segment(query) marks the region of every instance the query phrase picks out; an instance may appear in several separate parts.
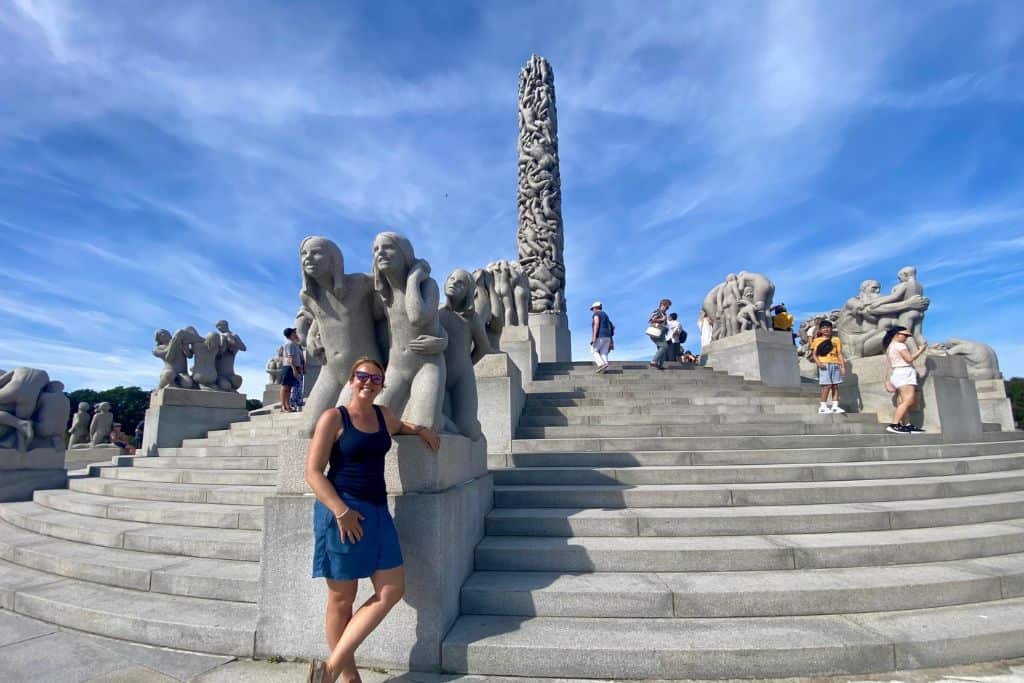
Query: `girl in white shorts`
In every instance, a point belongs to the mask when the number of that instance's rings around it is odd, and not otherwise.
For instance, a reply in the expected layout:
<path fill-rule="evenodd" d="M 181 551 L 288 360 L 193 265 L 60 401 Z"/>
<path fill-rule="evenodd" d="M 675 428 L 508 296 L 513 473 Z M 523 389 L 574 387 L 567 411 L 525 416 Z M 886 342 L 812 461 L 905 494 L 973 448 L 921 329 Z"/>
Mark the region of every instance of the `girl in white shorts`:
<path fill-rule="evenodd" d="M 915 353 L 911 354 L 906 344 L 910 332 L 904 328 L 898 326 L 886 332 L 886 356 L 892 372 L 887 382 L 887 389 L 896 393 L 898 398 L 892 421 L 886 428 L 887 432 L 904 434 L 924 431 L 924 430 L 904 421 L 909 410 L 914 405 L 917 382 L 917 374 L 912 364 L 928 347 L 923 342 Z"/>

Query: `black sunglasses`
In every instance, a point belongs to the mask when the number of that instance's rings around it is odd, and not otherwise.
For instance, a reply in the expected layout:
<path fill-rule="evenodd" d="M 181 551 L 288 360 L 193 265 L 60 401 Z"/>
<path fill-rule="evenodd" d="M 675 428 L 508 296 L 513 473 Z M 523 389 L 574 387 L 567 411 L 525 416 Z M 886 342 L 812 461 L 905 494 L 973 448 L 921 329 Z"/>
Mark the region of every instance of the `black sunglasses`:
<path fill-rule="evenodd" d="M 379 385 L 383 384 L 384 378 L 383 374 L 375 373 L 371 374 L 363 371 L 356 371 L 354 374 L 355 379 L 359 382 L 364 383 L 369 380 L 375 385 Z"/>

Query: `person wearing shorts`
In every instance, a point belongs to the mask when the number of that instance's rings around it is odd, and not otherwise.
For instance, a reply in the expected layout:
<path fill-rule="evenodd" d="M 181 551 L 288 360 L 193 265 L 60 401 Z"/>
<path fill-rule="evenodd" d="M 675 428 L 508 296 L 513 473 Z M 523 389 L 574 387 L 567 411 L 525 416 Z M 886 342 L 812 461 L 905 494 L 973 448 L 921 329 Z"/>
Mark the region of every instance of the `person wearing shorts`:
<path fill-rule="evenodd" d="M 432 430 L 401 421 L 388 407 L 373 405 L 384 386 L 384 369 L 377 361 L 363 357 L 352 366 L 348 382 L 353 396 L 347 405 L 326 410 L 318 419 L 308 452 L 305 471 L 306 480 L 316 497 L 313 507 L 314 548 L 311 577 L 327 579 L 326 638 L 330 656 L 325 662 L 313 660 L 306 680 L 318 682 L 340 680 L 359 681 L 354 652 L 405 594 L 405 575 L 398 535 L 388 507 L 384 475 L 384 460 L 392 444 L 392 434 L 418 435 L 432 451 L 438 451 L 441 437 Z M 375 593 L 353 614 L 359 579 L 371 578 Z"/>
<path fill-rule="evenodd" d="M 280 406 L 282 412 L 294 412 L 295 409 L 292 404 L 291 397 L 292 390 L 297 385 L 301 387 L 301 376 L 304 371 L 304 360 L 296 328 L 284 328 L 283 335 L 287 341 L 283 347 L 283 360 L 281 381 Z"/>
<path fill-rule="evenodd" d="M 840 414 L 846 411 L 838 406 L 839 395 L 839 386 L 842 382 L 845 374 L 845 359 L 843 354 L 842 343 L 838 336 L 834 336 L 832 323 L 824 319 L 819 325 L 815 336 L 810 343 L 811 356 L 816 363 L 819 373 L 819 383 L 821 387 L 820 405 L 818 410 L 818 414 Z M 832 397 L 831 406 L 827 404 L 830 393 Z"/>
<path fill-rule="evenodd" d="M 922 343 L 912 355 L 905 343 L 911 332 L 900 325 L 886 331 L 883 341 L 887 360 L 891 370 L 889 377 L 886 382 L 886 389 L 898 397 L 892 421 L 886 428 L 887 432 L 901 434 L 918 433 L 926 431 L 912 424 L 907 418 L 907 414 L 916 402 L 917 374 L 912 364 L 927 348 L 927 343 Z"/>

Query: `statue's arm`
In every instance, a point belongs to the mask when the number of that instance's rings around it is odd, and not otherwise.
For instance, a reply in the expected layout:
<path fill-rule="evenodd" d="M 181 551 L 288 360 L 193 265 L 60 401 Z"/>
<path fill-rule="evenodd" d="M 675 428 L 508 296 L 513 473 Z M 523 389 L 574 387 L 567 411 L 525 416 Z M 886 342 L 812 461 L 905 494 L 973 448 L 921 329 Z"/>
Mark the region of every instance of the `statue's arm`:
<path fill-rule="evenodd" d="M 421 327 L 429 323 L 431 319 L 436 317 L 440 302 L 440 292 L 436 281 L 429 277 L 428 271 L 422 270 L 418 264 L 409 275 L 409 286 L 406 291 L 406 312 L 410 321 L 414 326 Z"/>
<path fill-rule="evenodd" d="M 247 348 L 245 344 L 238 335 L 234 335 L 233 338 L 237 346 L 237 351 L 247 351 Z"/>
<path fill-rule="evenodd" d="M 473 349 L 471 355 L 471 359 L 474 365 L 485 355 L 491 352 L 490 343 L 480 316 L 474 313 L 469 316 L 467 321 L 470 327 L 473 343 Z"/>

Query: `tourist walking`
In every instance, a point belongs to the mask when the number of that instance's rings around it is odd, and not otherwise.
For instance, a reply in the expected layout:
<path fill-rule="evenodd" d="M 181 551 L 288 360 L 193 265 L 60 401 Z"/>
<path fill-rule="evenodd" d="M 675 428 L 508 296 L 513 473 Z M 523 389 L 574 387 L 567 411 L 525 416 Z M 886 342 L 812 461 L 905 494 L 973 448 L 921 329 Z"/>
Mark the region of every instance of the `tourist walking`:
<path fill-rule="evenodd" d="M 304 371 L 304 358 L 296 328 L 284 328 L 283 334 L 287 341 L 283 348 L 283 362 L 281 383 L 280 402 L 282 412 L 295 412 L 291 399 L 293 387 L 297 385 L 301 388 L 301 378 Z"/>
<path fill-rule="evenodd" d="M 907 414 L 916 402 L 917 374 L 912 363 L 927 350 L 927 343 L 923 340 L 915 353 L 911 354 L 907 346 L 906 342 L 911 333 L 906 327 L 896 326 L 886 331 L 883 340 L 883 345 L 891 372 L 885 386 L 888 391 L 896 394 L 897 402 L 891 423 L 886 427 L 886 432 L 905 434 L 926 431 L 908 422 Z"/>
<path fill-rule="evenodd" d="M 592 317 L 592 339 L 591 344 L 594 361 L 597 366 L 595 372 L 599 374 L 606 372 L 609 365 L 608 355 L 613 346 L 614 326 L 608 316 L 603 310 L 602 301 L 594 301 L 591 307 Z"/>
<path fill-rule="evenodd" d="M 385 371 L 379 362 L 363 357 L 352 366 L 348 380 L 352 398 L 345 406 L 327 409 L 318 419 L 307 455 L 305 478 L 316 497 L 313 510 L 314 546 L 312 578 L 326 578 L 328 594 L 326 609 L 326 637 L 330 655 L 326 662 L 312 661 L 307 679 L 319 683 L 341 679 L 347 683 L 360 680 L 355 661 L 355 651 L 404 595 L 405 575 L 397 532 L 388 509 L 383 462 L 392 444 L 392 434 L 418 435 L 432 452 L 439 450 L 440 436 L 430 429 L 401 421 L 389 408 L 373 404 L 384 387 Z M 353 614 L 358 579 L 371 578 L 375 593 Z"/>
<path fill-rule="evenodd" d="M 713 330 L 713 323 L 703 308 L 699 312 L 697 323 L 697 327 L 700 337 L 700 341 L 702 350 L 712 342 Z"/>
<path fill-rule="evenodd" d="M 846 413 L 838 404 L 839 398 L 839 386 L 842 382 L 845 374 L 845 359 L 842 348 L 842 343 L 838 336 L 833 336 L 833 327 L 831 321 L 824 320 L 819 324 L 817 336 L 810 343 L 811 356 L 816 364 L 819 371 L 819 383 L 821 387 L 819 414 L 836 413 Z M 832 398 L 831 406 L 827 405 L 830 394 Z"/>
<path fill-rule="evenodd" d="M 663 371 L 666 357 L 668 352 L 667 331 L 667 312 L 672 303 L 670 299 L 662 299 L 656 309 L 650 315 L 646 332 L 658 349 L 649 365 Z"/>

